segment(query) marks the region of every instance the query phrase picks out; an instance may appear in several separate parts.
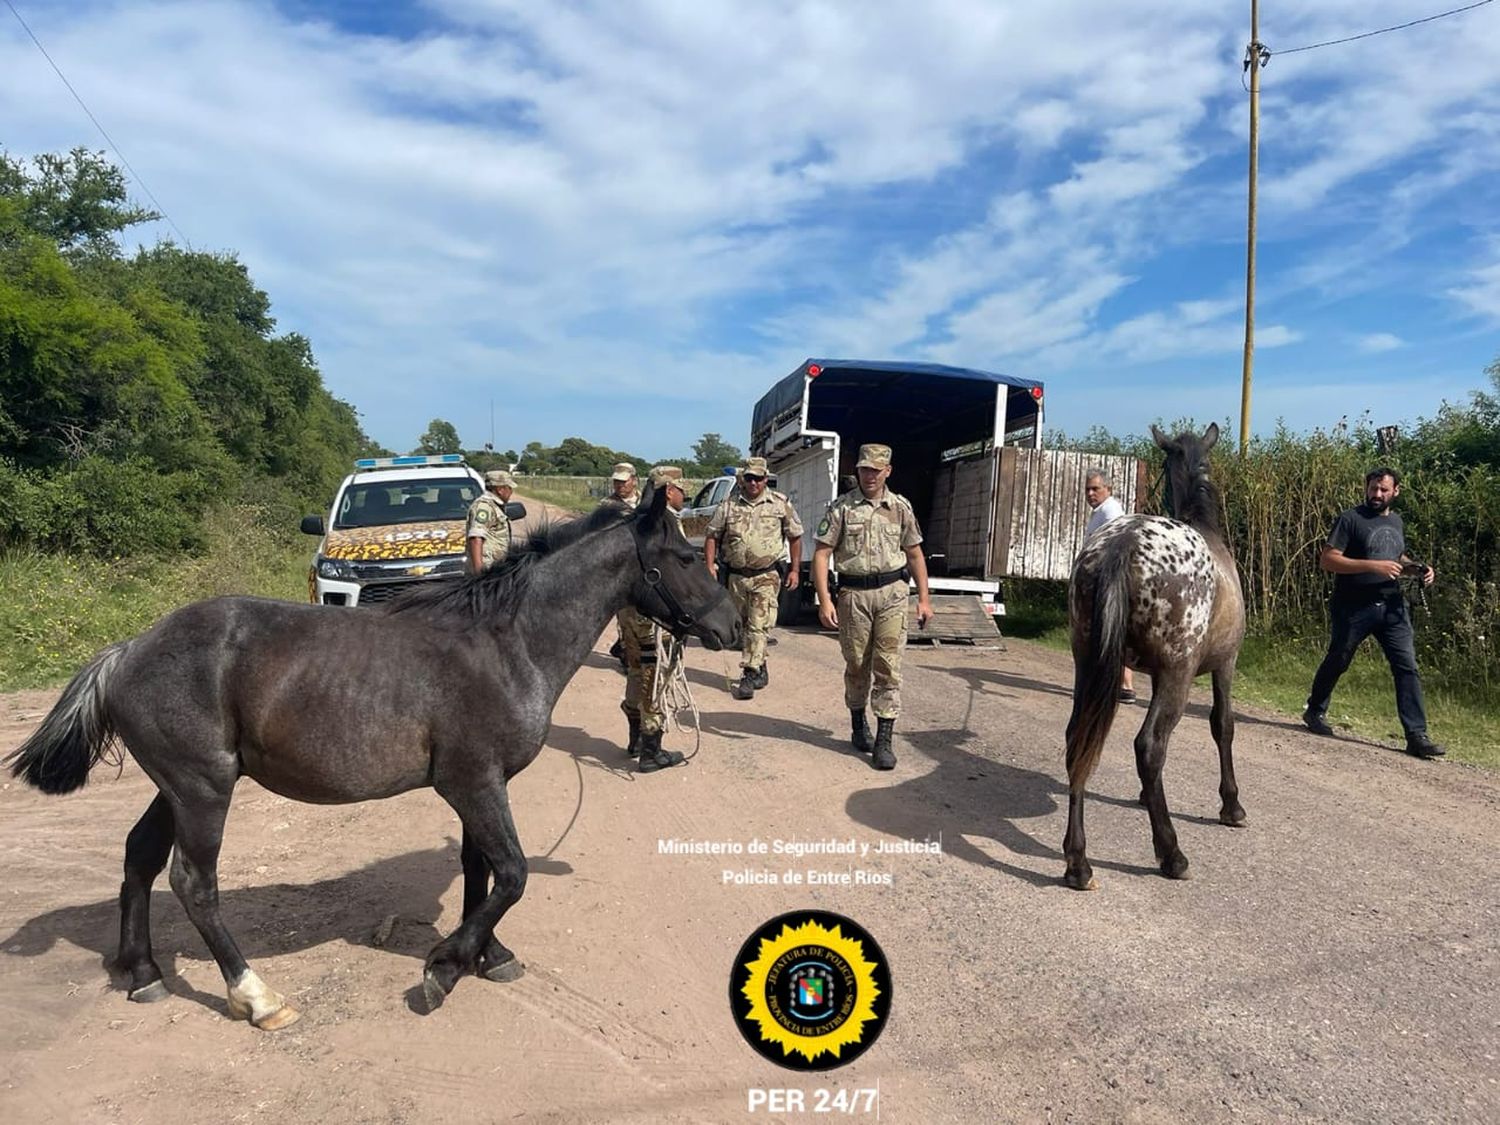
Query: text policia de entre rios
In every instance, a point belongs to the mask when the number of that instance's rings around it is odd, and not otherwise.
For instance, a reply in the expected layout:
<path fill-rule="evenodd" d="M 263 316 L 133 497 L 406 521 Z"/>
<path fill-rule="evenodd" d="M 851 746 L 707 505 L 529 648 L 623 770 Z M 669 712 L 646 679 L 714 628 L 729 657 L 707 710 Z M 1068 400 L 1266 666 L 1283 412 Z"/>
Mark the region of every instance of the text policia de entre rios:
<path fill-rule="evenodd" d="M 861 841 L 852 837 L 805 840 L 800 838 L 763 840 L 757 837 L 748 841 L 683 839 L 677 838 L 657 839 L 657 853 L 661 855 L 703 855 L 707 856 L 774 855 L 800 858 L 811 855 L 881 856 L 886 855 L 942 855 L 942 838 L 919 840 L 914 839 Z"/>

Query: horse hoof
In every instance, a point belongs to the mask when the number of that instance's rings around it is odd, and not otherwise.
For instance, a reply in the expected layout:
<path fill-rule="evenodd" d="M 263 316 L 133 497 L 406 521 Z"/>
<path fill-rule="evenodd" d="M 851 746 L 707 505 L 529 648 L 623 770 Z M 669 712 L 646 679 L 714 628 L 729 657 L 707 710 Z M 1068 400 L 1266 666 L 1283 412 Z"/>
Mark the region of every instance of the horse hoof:
<path fill-rule="evenodd" d="M 139 1003 L 153 1003 L 165 999 L 170 995 L 162 980 L 158 979 L 144 986 L 130 990 L 127 995 L 129 1001 Z"/>
<path fill-rule="evenodd" d="M 1070 871 L 1065 873 L 1064 884 L 1072 889 L 1083 891 L 1097 890 L 1096 882 L 1091 873 L 1083 875 Z"/>
<path fill-rule="evenodd" d="M 512 956 L 507 960 L 482 968 L 480 974 L 483 978 L 493 982 L 508 983 L 519 979 L 524 975 L 525 967 L 516 957 Z"/>
<path fill-rule="evenodd" d="M 1163 862 L 1161 868 L 1164 875 L 1169 878 L 1183 880 L 1190 878 L 1189 863 L 1185 856 L 1179 854 L 1174 858 Z"/>
<path fill-rule="evenodd" d="M 441 1007 L 446 997 L 447 993 L 438 977 L 430 969 L 424 972 L 422 984 L 423 997 L 425 1002 L 427 1014 L 431 1014 Z"/>
<path fill-rule="evenodd" d="M 1230 827 L 1244 827 L 1247 822 L 1247 816 L 1242 807 L 1231 810 L 1222 810 L 1219 815 L 1220 823 Z"/>
<path fill-rule="evenodd" d="M 279 1009 L 258 1020 L 251 1020 L 253 1026 L 264 1031 L 277 1031 L 290 1026 L 300 1020 L 300 1012 L 289 1005 L 284 1004 Z"/>

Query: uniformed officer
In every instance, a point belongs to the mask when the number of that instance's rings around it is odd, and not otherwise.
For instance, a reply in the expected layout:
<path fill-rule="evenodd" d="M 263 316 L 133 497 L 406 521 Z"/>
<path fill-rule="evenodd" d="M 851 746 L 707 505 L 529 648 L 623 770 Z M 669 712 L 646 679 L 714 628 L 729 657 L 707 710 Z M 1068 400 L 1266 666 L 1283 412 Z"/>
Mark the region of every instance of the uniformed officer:
<path fill-rule="evenodd" d="M 504 509 L 513 494 L 514 481 L 510 473 L 502 470 L 492 470 L 484 474 L 486 490 L 469 507 L 466 522 L 466 561 L 468 574 L 476 574 L 503 560 L 509 551 L 512 537 L 510 523 Z"/>
<path fill-rule="evenodd" d="M 920 529 L 909 501 L 886 488 L 891 469 L 891 448 L 883 444 L 861 445 L 857 467 L 858 487 L 839 496 L 818 526 L 812 573 L 822 624 L 837 629 L 845 662 L 845 700 L 851 716 L 851 740 L 856 751 L 872 754 L 872 766 L 884 770 L 895 768 L 896 759 L 891 743 L 894 723 L 900 712 L 900 668 L 907 627 L 908 576 L 916 582 L 919 626 L 933 616 Z M 829 593 L 829 558 L 840 576 L 837 608 Z M 876 715 L 878 730 L 872 743 L 865 713 L 867 697 Z"/>
<path fill-rule="evenodd" d="M 691 491 L 691 482 L 683 477 L 681 468 L 673 465 L 659 465 L 650 470 L 648 477 L 654 488 L 667 490 L 667 508 L 681 519 L 681 512 Z"/>
<path fill-rule="evenodd" d="M 610 479 L 611 494 L 602 501 L 601 506 L 632 510 L 636 508 L 639 500 L 637 485 L 637 471 L 633 463 L 623 462 L 613 465 Z"/>
<path fill-rule="evenodd" d="M 746 700 L 768 684 L 766 649 L 768 634 L 775 621 L 783 579 L 779 563 L 787 552 L 791 561 L 784 583 L 789 590 L 799 585 L 800 540 L 804 530 L 795 509 L 784 493 L 767 489 L 768 467 L 763 457 L 751 457 L 745 463 L 738 488 L 716 508 L 705 530 L 704 554 L 709 571 L 717 578 L 720 562 L 728 571 L 728 590 L 740 615 L 743 640 L 741 678 L 731 691 L 735 699 Z"/>
<path fill-rule="evenodd" d="M 683 763 L 684 757 L 680 752 L 663 750 L 661 746 L 663 718 L 653 707 L 656 667 L 655 625 L 631 606 L 625 606 L 617 615 L 626 673 L 626 686 L 621 708 L 627 717 L 629 739 L 626 750 L 628 756 L 638 759 L 637 771 L 647 773 Z M 601 502 L 601 506 L 632 512 L 638 507 L 637 472 L 633 463 L 623 462 L 613 466 L 611 477 L 612 494 Z"/>

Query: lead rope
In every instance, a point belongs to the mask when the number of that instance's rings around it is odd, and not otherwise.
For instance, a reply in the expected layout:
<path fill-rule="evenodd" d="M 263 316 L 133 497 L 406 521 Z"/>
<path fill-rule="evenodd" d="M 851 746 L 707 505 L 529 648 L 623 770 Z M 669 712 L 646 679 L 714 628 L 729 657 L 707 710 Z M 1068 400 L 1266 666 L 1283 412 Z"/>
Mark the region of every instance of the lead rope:
<path fill-rule="evenodd" d="M 690 711 L 695 740 L 693 751 L 684 758 L 690 760 L 697 755 L 701 744 L 701 725 L 700 714 L 692 694 L 683 660 L 684 644 L 668 630 L 657 628 L 655 632 L 657 670 L 653 686 L 652 705 L 663 717 L 663 730 L 682 729 L 684 725 L 678 717 L 680 711 Z"/>

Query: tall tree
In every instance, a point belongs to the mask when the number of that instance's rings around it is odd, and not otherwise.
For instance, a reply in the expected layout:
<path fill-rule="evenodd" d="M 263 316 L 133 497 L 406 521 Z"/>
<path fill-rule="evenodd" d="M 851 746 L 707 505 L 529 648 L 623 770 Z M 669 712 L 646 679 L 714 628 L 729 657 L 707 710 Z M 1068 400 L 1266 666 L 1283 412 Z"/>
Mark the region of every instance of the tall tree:
<path fill-rule="evenodd" d="M 693 444 L 692 449 L 696 460 L 700 466 L 717 470 L 723 467 L 740 464 L 742 451 L 737 447 L 724 441 L 719 433 L 705 433 L 699 441 Z"/>
<path fill-rule="evenodd" d="M 462 448 L 456 428 L 452 423 L 442 419 L 433 419 L 419 439 L 418 444 L 413 452 L 417 454 L 438 454 L 459 452 Z"/>
<path fill-rule="evenodd" d="M 124 174 L 101 154 L 78 146 L 67 155 L 41 154 L 30 161 L 30 167 L 4 153 L 0 153 L 0 197 L 10 197 L 21 202 L 19 218 L 27 229 L 46 238 L 65 251 L 88 247 L 113 249 L 113 237 L 128 227 L 160 218 L 159 213 L 129 204 Z"/>

